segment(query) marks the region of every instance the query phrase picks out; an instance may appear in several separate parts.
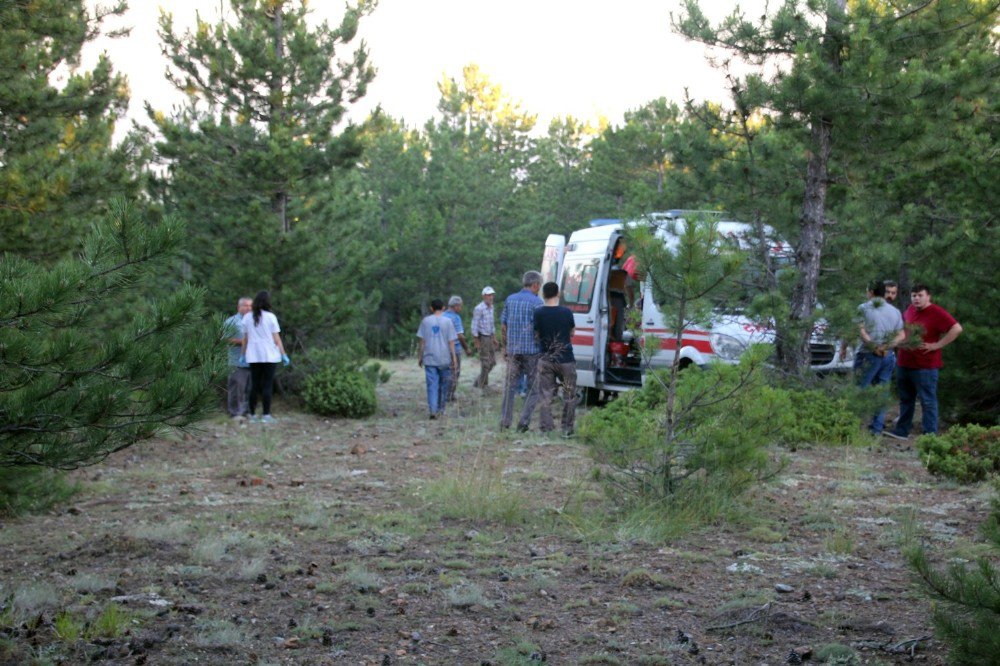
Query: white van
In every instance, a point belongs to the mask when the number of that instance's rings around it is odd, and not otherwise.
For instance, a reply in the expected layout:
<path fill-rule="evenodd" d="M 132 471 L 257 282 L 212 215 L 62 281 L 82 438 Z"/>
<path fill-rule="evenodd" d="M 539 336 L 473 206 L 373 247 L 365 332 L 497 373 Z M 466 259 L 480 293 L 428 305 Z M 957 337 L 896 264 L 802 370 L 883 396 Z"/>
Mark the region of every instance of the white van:
<path fill-rule="evenodd" d="M 544 280 L 559 283 L 563 304 L 574 312 L 575 328 L 572 340 L 577 369 L 577 384 L 586 402 L 596 402 L 603 391 L 605 396 L 642 386 L 647 369 L 669 368 L 674 359 L 676 336 L 666 326 L 663 314 L 656 305 L 650 282 L 632 280 L 626 265 L 629 256 L 624 238 L 624 224 L 619 220 L 593 220 L 590 226 L 573 232 L 567 241 L 563 235 L 552 234 L 547 237 L 541 272 Z M 768 326 L 762 326 L 736 311 L 714 311 L 709 321 L 685 330 L 681 340 L 680 362 L 683 367 L 693 364 L 703 366 L 714 360 L 735 364 L 751 344 L 773 342 L 775 332 Z M 825 326 L 821 323 L 815 328 L 811 345 L 813 370 L 820 373 L 849 371 L 853 362 L 851 355 L 842 360 L 838 358 L 838 343 L 825 337 Z M 651 214 L 627 226 L 650 224 L 667 245 L 677 244 L 675 228 L 690 211 L 675 211 Z M 634 339 L 623 324 L 628 308 L 641 309 L 641 339 L 657 338 L 661 344 L 646 363 L 640 353 L 641 340 Z M 754 228 L 747 223 L 721 220 L 716 223 L 718 232 L 746 248 Z M 770 256 L 778 265 L 791 262 L 792 249 L 765 227 Z"/>

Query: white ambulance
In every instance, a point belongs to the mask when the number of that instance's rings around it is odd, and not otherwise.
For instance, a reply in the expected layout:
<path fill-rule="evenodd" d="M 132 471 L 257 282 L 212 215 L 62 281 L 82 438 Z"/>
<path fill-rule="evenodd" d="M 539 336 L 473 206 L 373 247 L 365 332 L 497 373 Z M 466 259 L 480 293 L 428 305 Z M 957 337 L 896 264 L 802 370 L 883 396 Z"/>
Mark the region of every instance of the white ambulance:
<path fill-rule="evenodd" d="M 667 246 L 676 245 L 676 226 L 694 211 L 675 211 L 653 213 L 637 221 L 593 220 L 588 227 L 573 232 L 567 241 L 563 235 L 552 234 L 547 237 L 541 272 L 544 280 L 559 283 L 563 304 L 574 313 L 575 329 L 572 341 L 581 399 L 592 403 L 616 393 L 641 387 L 647 370 L 670 367 L 674 359 L 677 337 L 667 327 L 653 296 L 651 284 L 628 265 L 629 255 L 624 236 L 624 226 L 650 225 Z M 682 368 L 691 365 L 703 366 L 714 360 L 734 364 L 751 344 L 773 342 L 774 331 L 733 309 L 729 311 L 714 310 L 708 321 L 685 329 L 681 340 L 680 361 Z M 811 343 L 812 369 L 819 373 L 850 371 L 854 359 L 849 355 L 841 361 L 837 341 L 826 338 L 823 322 L 816 326 Z M 718 232 L 746 249 L 752 241 L 753 226 L 742 222 L 720 220 L 716 222 Z M 778 266 L 792 262 L 792 248 L 765 226 L 764 231 L 770 257 Z M 624 325 L 628 311 L 641 312 L 641 330 L 638 337 Z M 659 340 L 659 346 L 648 359 L 643 359 L 640 348 L 644 340 L 653 338 Z"/>

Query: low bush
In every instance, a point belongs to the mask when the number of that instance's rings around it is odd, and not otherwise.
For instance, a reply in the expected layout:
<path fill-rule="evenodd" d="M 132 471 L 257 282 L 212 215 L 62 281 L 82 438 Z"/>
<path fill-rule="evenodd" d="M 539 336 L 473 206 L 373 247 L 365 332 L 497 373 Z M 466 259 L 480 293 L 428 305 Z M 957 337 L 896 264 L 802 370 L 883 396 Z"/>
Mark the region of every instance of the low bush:
<path fill-rule="evenodd" d="M 936 636 L 949 648 L 949 663 L 961 666 L 971 666 L 997 663 L 997 656 L 1000 652 L 1000 591 L 997 584 L 1000 574 L 996 564 L 1000 549 L 1000 496 L 995 495 L 992 501 L 992 509 L 981 530 L 992 550 L 992 554 L 979 557 L 972 563 L 954 560 L 944 569 L 931 564 L 927 550 L 921 546 L 910 548 L 906 554 L 911 567 L 915 570 L 922 582 L 926 593 L 935 600 L 933 618 Z"/>
<path fill-rule="evenodd" d="M 922 435 L 916 442 L 922 460 L 929 471 L 933 474 L 949 477 L 961 483 L 972 483 L 984 480 L 989 476 L 1000 472 L 1000 426 L 987 427 L 972 424 L 963 426 L 956 426 L 939 435 Z"/>
<path fill-rule="evenodd" d="M 596 461 L 606 466 L 602 476 L 613 490 L 621 491 L 624 499 L 639 498 L 658 500 L 688 496 L 694 487 L 738 495 L 766 473 L 770 466 L 766 450 L 787 424 L 789 405 L 787 392 L 766 385 L 759 371 L 761 359 L 749 353 L 744 362 L 736 366 L 713 364 L 703 371 L 684 371 L 677 380 L 673 439 L 667 437 L 666 376 L 656 372 L 642 390 L 624 394 L 603 409 L 591 411 L 581 421 L 579 433 Z"/>
<path fill-rule="evenodd" d="M 859 406 L 846 391 L 789 388 L 783 389 L 788 395 L 790 415 L 780 434 L 780 441 L 786 445 L 809 444 L 852 445 L 864 443 L 864 434 L 859 425 L 859 419 L 870 418 L 869 411 L 874 412 L 876 408 Z"/>
<path fill-rule="evenodd" d="M 321 415 L 354 418 L 363 418 L 374 414 L 377 408 L 377 400 L 374 384 L 361 372 L 334 367 L 328 367 L 308 376 L 305 381 L 303 396 L 308 410 Z"/>
<path fill-rule="evenodd" d="M 14 516 L 26 513 L 34 513 L 46 510 L 67 500 L 78 491 L 80 485 L 67 481 L 63 473 L 54 470 L 37 467 L 0 467 L 0 517 Z"/>

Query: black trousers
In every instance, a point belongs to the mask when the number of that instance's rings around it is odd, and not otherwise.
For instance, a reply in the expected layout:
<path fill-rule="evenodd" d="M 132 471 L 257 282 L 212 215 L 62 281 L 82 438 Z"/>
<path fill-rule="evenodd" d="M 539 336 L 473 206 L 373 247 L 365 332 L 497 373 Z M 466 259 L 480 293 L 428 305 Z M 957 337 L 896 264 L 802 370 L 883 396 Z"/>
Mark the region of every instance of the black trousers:
<path fill-rule="evenodd" d="M 274 378 L 278 363 L 250 363 L 251 385 L 249 400 L 249 411 L 251 415 L 255 414 L 257 399 L 259 395 L 262 401 L 263 415 L 270 415 Z"/>

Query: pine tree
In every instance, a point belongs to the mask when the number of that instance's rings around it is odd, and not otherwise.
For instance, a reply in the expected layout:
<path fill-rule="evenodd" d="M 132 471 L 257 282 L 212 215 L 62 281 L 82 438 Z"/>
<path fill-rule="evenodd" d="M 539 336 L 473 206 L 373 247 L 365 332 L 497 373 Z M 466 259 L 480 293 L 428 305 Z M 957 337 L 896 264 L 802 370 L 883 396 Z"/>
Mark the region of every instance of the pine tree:
<path fill-rule="evenodd" d="M 341 52 L 355 37 L 360 22 L 375 6 L 366 0 L 349 7 L 337 28 L 324 23 L 310 27 L 306 3 L 281 0 L 231 0 L 232 16 L 211 25 L 199 16 L 194 30 L 178 36 L 169 13 L 161 16 L 160 35 L 172 66 L 167 78 L 188 97 L 185 107 L 170 117 L 149 107 L 148 112 L 162 136 L 155 150 L 168 167 L 168 177 L 156 185 L 167 209 L 190 221 L 192 243 L 184 264 L 192 279 L 208 287 L 210 306 L 227 310 L 237 296 L 269 288 L 291 350 L 304 350 L 359 339 L 360 313 L 370 306 L 358 291 L 360 255 L 351 240 L 361 232 L 355 221 L 343 215 L 335 198 L 345 191 L 345 174 L 361 155 L 355 126 L 341 127 L 347 106 L 361 98 L 374 74 L 363 44 L 344 59 Z"/>
<path fill-rule="evenodd" d="M 951 662 L 959 666 L 982 666 L 995 663 L 1000 651 L 1000 573 L 995 562 L 985 556 L 979 557 L 971 566 L 961 563 L 953 564 L 944 571 L 935 569 L 929 561 L 926 550 L 922 547 L 911 549 L 907 554 L 910 563 L 923 583 L 925 589 L 938 603 L 935 608 L 933 618 L 938 637 L 949 647 Z M 994 498 L 992 511 L 983 527 L 983 533 L 996 555 L 1000 555 L 1000 500 Z"/>
<path fill-rule="evenodd" d="M 798 175 L 802 194 L 793 225 L 774 219 L 767 220 L 777 229 L 794 228 L 796 277 L 792 287 L 787 320 L 780 323 L 776 348 L 782 368 L 800 374 L 809 364 L 809 339 L 820 286 L 827 235 L 837 216 L 830 214 L 844 203 L 848 155 L 867 145 L 886 146 L 884 128 L 907 121 L 927 103 L 946 103 L 960 79 L 950 75 L 953 61 L 975 54 L 970 37 L 995 24 L 996 4 L 972 0 L 944 3 L 907 2 L 891 4 L 876 0 L 849 4 L 844 0 L 787 0 L 773 13 L 752 21 L 737 10 L 716 27 L 711 26 L 695 1 L 689 0 L 674 27 L 690 38 L 724 50 L 755 68 L 747 77 L 731 79 L 737 104 L 769 116 L 774 125 L 794 137 L 792 157 L 804 155 Z"/>
<path fill-rule="evenodd" d="M 128 140 L 114 149 L 111 144 L 114 127 L 127 108 L 128 96 L 125 78 L 115 74 L 108 59 L 103 55 L 91 72 L 78 70 L 82 47 L 99 35 L 103 19 L 125 12 L 125 2 L 90 12 L 84 0 L 39 0 L 31 2 L 0 2 L 0 79 L 0 233 L 4 250 L 27 258 L 56 261 L 78 245 L 87 227 L 97 219 L 110 197 L 136 192 L 128 169 L 137 146 Z"/>
<path fill-rule="evenodd" d="M 661 482 L 663 496 L 670 496 L 677 481 L 677 460 L 685 448 L 686 431 L 698 417 L 698 410 L 706 404 L 719 402 L 719 395 L 703 400 L 696 399 L 683 406 L 678 401 L 678 379 L 682 369 L 680 353 L 683 335 L 693 325 L 704 324 L 709 320 L 712 307 L 719 295 L 728 291 L 745 259 L 744 252 L 723 242 L 712 220 L 692 216 L 682 221 L 660 223 L 666 227 L 660 232 L 640 226 L 629 231 L 629 242 L 652 287 L 653 298 L 664 315 L 664 321 L 673 336 L 670 347 L 674 349 L 674 357 L 666 378 L 654 373 L 649 374 L 652 381 L 660 382 L 665 399 L 662 455 L 657 475 Z M 661 342 L 655 338 L 646 341 L 645 349 L 656 349 Z M 676 242 L 664 242 L 672 237 Z"/>
<path fill-rule="evenodd" d="M 94 227 L 79 258 L 64 259 L 49 267 L 6 252 L 0 258 L 0 467 L 31 466 L 70 469 L 99 462 L 110 454 L 156 434 L 166 427 L 185 427 L 203 417 L 216 401 L 213 380 L 222 372 L 224 359 L 220 327 L 206 321 L 201 290 L 187 285 L 150 304 L 146 313 L 133 315 L 127 325 L 110 331 L 94 325 L 103 311 L 137 288 L 147 286 L 150 275 L 176 252 L 184 239 L 184 226 L 170 218 L 155 226 L 146 225 L 135 208 L 120 200 L 112 201 L 107 219 Z"/>

